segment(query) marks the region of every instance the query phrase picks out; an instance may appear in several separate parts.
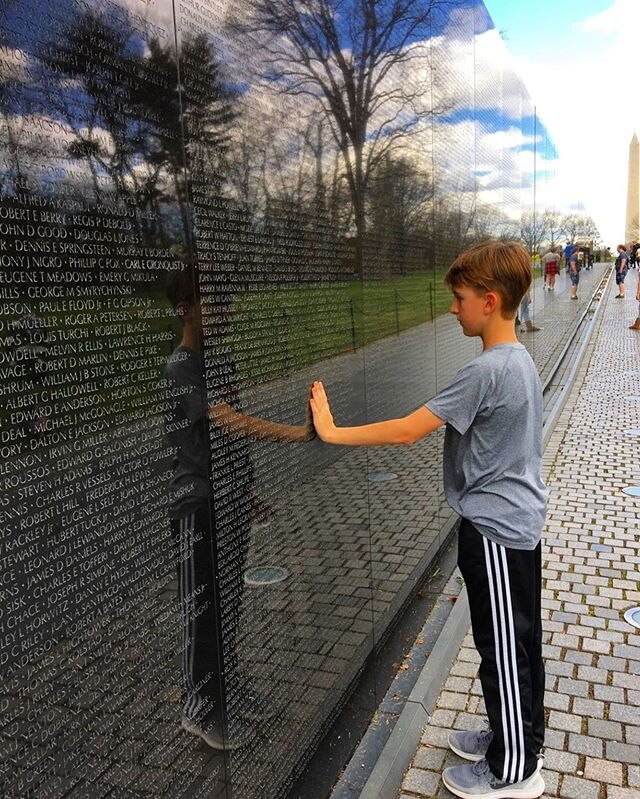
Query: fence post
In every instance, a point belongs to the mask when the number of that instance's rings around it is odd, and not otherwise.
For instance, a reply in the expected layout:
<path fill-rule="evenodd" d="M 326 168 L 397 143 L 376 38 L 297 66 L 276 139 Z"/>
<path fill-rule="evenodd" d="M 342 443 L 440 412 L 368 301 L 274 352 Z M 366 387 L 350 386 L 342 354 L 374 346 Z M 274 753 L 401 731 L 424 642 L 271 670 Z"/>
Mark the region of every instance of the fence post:
<path fill-rule="evenodd" d="M 399 312 L 399 308 L 398 306 L 399 300 L 397 287 L 394 291 L 395 308 L 396 330 L 396 334 L 400 334 Z"/>
<path fill-rule="evenodd" d="M 284 353 L 284 373 L 287 374 L 290 369 L 291 361 L 289 347 L 289 328 L 288 315 L 286 309 L 282 307 L 282 317 L 284 330 L 283 331 Z"/>
<path fill-rule="evenodd" d="M 429 283 L 429 296 L 430 316 L 432 322 L 434 318 L 434 286 L 432 280 Z"/>
<path fill-rule="evenodd" d="M 349 300 L 351 327 L 352 346 L 354 353 L 357 349 L 357 344 L 355 323 L 355 319 L 353 299 L 351 297 Z"/>

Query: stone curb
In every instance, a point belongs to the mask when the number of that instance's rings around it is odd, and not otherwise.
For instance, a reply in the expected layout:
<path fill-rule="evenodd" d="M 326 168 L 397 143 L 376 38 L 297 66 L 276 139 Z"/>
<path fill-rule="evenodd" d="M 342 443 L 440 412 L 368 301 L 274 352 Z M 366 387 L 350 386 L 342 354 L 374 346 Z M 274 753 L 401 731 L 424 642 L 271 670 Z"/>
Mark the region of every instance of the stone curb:
<path fill-rule="evenodd" d="M 437 699 L 469 627 L 469 607 L 466 588 L 463 588 L 413 689 L 389 739 L 360 795 L 360 799 L 396 799 L 405 772 L 415 753 L 423 729 L 435 707 Z"/>
<path fill-rule="evenodd" d="M 603 300 L 609 288 L 613 272 L 610 271 L 602 287 L 599 300 L 580 345 L 579 349 L 573 360 L 570 371 L 566 379 L 565 386 L 543 426 L 543 452 L 545 451 L 557 422 L 564 408 L 573 388 L 578 371 L 582 364 L 598 322 L 601 310 L 605 304 Z"/>

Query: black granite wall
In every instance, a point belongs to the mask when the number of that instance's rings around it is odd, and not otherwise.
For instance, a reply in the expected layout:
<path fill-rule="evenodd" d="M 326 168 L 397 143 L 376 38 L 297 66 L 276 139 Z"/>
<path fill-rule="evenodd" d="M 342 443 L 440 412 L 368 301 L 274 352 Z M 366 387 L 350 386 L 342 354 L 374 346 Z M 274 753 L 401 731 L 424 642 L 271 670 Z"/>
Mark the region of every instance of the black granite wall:
<path fill-rule="evenodd" d="M 519 235 L 521 214 L 534 204 L 534 152 L 546 138 L 523 88 L 481 3 L 471 0 L 302 4 L 287 0 L 48 0 L 6 0 L 0 8 L 0 794 L 5 798 L 222 797 L 261 799 L 284 796 L 339 709 L 347 691 L 436 551 L 447 514 L 440 484 L 439 435 L 408 450 L 337 450 L 311 440 L 306 396 L 312 379 L 324 380 L 340 424 L 405 414 L 427 399 L 476 351 L 446 316 L 448 300 L 440 278 L 455 254 L 482 237 Z"/>

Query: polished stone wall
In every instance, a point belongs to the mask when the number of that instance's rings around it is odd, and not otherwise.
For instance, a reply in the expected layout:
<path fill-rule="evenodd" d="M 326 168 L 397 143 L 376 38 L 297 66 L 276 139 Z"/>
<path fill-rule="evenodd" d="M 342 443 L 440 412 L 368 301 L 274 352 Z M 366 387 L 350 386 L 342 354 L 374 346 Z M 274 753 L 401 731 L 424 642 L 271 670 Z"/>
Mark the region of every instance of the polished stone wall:
<path fill-rule="evenodd" d="M 474 0 L 390 2 L 301 4 L 286 0 L 48 0 L 14 0 L 0 8 L 0 781 L 2 797 L 227 797 L 257 799 L 286 796 L 344 701 L 348 690 L 437 552 L 448 516 L 440 481 L 440 433 L 410 449 L 332 449 L 311 438 L 307 405 L 309 383 L 323 379 L 339 424 L 354 424 L 406 413 L 424 402 L 478 350 L 449 319 L 442 274 L 455 255 L 482 237 L 516 236 L 553 170 L 554 150 L 482 4 Z M 382 684 L 365 700 L 373 713 Z M 196 731 L 208 730 L 213 749 Z"/>

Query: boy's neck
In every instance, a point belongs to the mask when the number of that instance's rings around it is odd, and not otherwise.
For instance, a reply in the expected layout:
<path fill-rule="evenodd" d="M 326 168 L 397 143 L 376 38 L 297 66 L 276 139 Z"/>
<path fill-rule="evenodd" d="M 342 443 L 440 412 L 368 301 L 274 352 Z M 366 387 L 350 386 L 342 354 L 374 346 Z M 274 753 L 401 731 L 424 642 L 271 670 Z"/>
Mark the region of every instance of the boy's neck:
<path fill-rule="evenodd" d="M 182 336 L 180 343 L 181 347 L 187 348 L 195 351 L 199 351 L 201 344 L 201 331 L 194 328 L 191 324 L 185 323 L 183 327 Z"/>
<path fill-rule="evenodd" d="M 518 344 L 519 342 L 515 330 L 515 322 L 514 318 L 504 319 L 501 316 L 496 318 L 491 317 L 487 322 L 487 324 L 481 335 L 484 351 L 498 344 Z"/>

